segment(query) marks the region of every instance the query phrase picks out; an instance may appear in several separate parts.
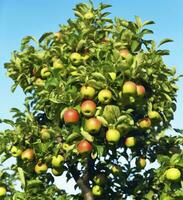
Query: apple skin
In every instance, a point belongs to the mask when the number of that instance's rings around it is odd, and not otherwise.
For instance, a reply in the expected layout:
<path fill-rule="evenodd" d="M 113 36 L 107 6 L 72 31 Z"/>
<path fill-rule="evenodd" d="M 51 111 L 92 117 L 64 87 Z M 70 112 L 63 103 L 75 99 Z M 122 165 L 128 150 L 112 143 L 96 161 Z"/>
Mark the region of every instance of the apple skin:
<path fill-rule="evenodd" d="M 83 115 L 87 117 L 91 117 L 95 114 L 96 110 L 96 106 L 95 102 L 90 100 L 88 100 L 84 101 L 81 105 L 81 111 Z"/>
<path fill-rule="evenodd" d="M 26 149 L 26 150 L 22 152 L 21 156 L 22 160 L 28 161 L 32 161 L 34 158 L 34 150 L 30 148 Z"/>
<path fill-rule="evenodd" d="M 57 32 L 55 33 L 54 34 L 54 35 L 56 39 L 56 41 L 59 41 L 60 40 L 62 36 L 61 32 Z"/>
<path fill-rule="evenodd" d="M 141 119 L 138 123 L 140 127 L 140 128 L 145 129 L 152 127 L 151 126 L 151 121 L 148 117 L 144 117 L 146 118 Z"/>
<path fill-rule="evenodd" d="M 127 137 L 125 141 L 125 142 L 126 147 L 130 147 L 128 148 L 133 147 L 134 147 L 136 143 L 136 141 L 135 137 Z"/>
<path fill-rule="evenodd" d="M 94 17 L 94 16 L 93 12 L 89 11 L 86 13 L 85 12 L 84 19 L 89 20 L 93 19 Z"/>
<path fill-rule="evenodd" d="M 41 69 L 41 76 L 43 79 L 48 78 L 51 74 L 51 73 L 48 68 L 49 67 L 45 67 Z"/>
<path fill-rule="evenodd" d="M 149 111 L 148 114 L 148 116 L 150 119 L 155 121 L 156 120 L 160 120 L 161 118 L 160 114 L 156 111 Z"/>
<path fill-rule="evenodd" d="M 128 57 L 128 56 L 130 53 L 128 49 L 121 49 L 119 52 L 120 56 L 124 58 Z"/>
<path fill-rule="evenodd" d="M 109 129 L 106 133 L 106 140 L 110 143 L 117 143 L 120 139 L 121 136 L 119 131 L 115 129 Z"/>
<path fill-rule="evenodd" d="M 146 164 L 146 159 L 142 157 L 140 159 L 139 157 L 136 161 L 136 165 L 137 167 L 142 169 L 145 168 Z"/>
<path fill-rule="evenodd" d="M 6 188 L 2 186 L 0 186 L 0 197 L 2 197 L 6 195 Z"/>
<path fill-rule="evenodd" d="M 137 87 L 135 83 L 131 81 L 126 81 L 123 86 L 122 89 L 123 94 L 128 95 L 136 95 L 137 91 Z"/>
<path fill-rule="evenodd" d="M 16 146 L 12 146 L 11 151 L 12 156 L 17 157 L 19 157 L 22 153 L 22 149 L 20 149 L 20 148 Z"/>
<path fill-rule="evenodd" d="M 94 97 L 95 93 L 95 89 L 93 87 L 87 86 L 82 86 L 80 90 L 80 91 L 82 98 L 92 99 Z"/>
<path fill-rule="evenodd" d="M 81 60 L 82 60 L 82 56 L 78 53 L 74 52 L 76 53 L 72 53 L 70 56 L 70 59 L 72 63 L 76 65 L 80 64 Z"/>
<path fill-rule="evenodd" d="M 103 191 L 102 187 L 98 185 L 94 185 L 92 188 L 92 192 L 94 196 L 101 196 L 103 192 Z"/>
<path fill-rule="evenodd" d="M 40 132 L 41 138 L 41 139 L 45 140 L 49 140 L 51 137 L 51 136 L 48 129 L 44 128 L 42 128 Z"/>
<path fill-rule="evenodd" d="M 62 166 L 60 165 L 62 165 L 64 161 L 64 157 L 61 155 L 56 155 L 58 156 L 53 156 L 52 158 L 52 162 L 51 162 L 53 167 L 57 168 L 60 167 Z"/>
<path fill-rule="evenodd" d="M 77 146 L 77 151 L 80 153 L 84 153 L 91 152 L 93 148 L 92 144 L 90 143 L 86 140 L 81 140 Z"/>
<path fill-rule="evenodd" d="M 42 87 L 45 85 L 45 81 L 43 79 L 39 78 L 37 78 L 34 83 L 35 86 Z"/>
<path fill-rule="evenodd" d="M 165 173 L 166 179 L 172 181 L 178 181 L 180 179 L 181 175 L 181 173 L 179 169 L 175 168 L 171 168 L 165 171 Z"/>
<path fill-rule="evenodd" d="M 60 59 L 55 59 L 53 62 L 53 68 L 56 69 L 63 69 L 64 67 L 64 66 Z"/>
<path fill-rule="evenodd" d="M 106 89 L 104 89 L 100 91 L 98 95 L 98 99 L 102 104 L 106 104 L 110 103 L 112 98 L 112 94 L 110 90 Z"/>
<path fill-rule="evenodd" d="M 67 123 L 74 124 L 78 122 L 79 120 L 79 115 L 78 111 L 74 110 L 76 109 L 71 108 L 67 109 L 64 113 L 64 117 L 63 115 L 64 119 L 64 122 Z"/>
<path fill-rule="evenodd" d="M 90 119 L 86 120 L 85 126 L 86 130 L 90 133 L 93 133 L 94 134 L 99 132 L 102 124 L 101 125 L 101 121 L 100 121 L 96 118 L 92 117 L 94 118 L 88 118 Z"/>
<path fill-rule="evenodd" d="M 62 175 L 64 170 L 61 168 L 52 168 L 52 170 L 51 171 L 54 176 L 61 176 Z"/>
<path fill-rule="evenodd" d="M 35 172 L 38 174 L 41 174 L 46 172 L 48 168 L 48 166 L 44 163 L 40 163 L 36 164 L 35 168 Z"/>
<path fill-rule="evenodd" d="M 137 91 L 137 96 L 140 97 L 144 97 L 146 91 L 144 86 L 142 85 L 136 85 Z"/>
<path fill-rule="evenodd" d="M 93 180 L 95 183 L 96 184 L 101 186 L 105 184 L 107 180 L 107 178 L 102 174 L 97 174 L 99 175 L 95 175 L 93 179 Z"/>

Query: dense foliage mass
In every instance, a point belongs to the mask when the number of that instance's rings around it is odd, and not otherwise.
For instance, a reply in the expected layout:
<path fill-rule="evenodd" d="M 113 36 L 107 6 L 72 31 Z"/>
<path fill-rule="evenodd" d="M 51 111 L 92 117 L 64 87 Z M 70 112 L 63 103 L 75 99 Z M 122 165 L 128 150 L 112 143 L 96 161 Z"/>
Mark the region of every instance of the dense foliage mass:
<path fill-rule="evenodd" d="M 1 132 L 0 137 L 1 142 L 0 149 L 2 156 L 2 163 L 12 157 L 16 157 L 16 163 L 12 165 L 10 169 L 3 169 L 0 173 L 0 198 L 17 200 L 50 199 L 60 200 L 65 199 L 106 199 L 117 200 L 130 198 L 139 200 L 146 199 L 150 200 L 157 199 L 164 200 L 183 199 L 183 193 L 181 189 L 183 170 L 183 154 L 181 150 L 183 139 L 181 135 L 181 130 L 173 129 L 170 123 L 176 108 L 177 77 L 175 68 L 170 68 L 163 62 L 163 56 L 169 54 L 168 50 L 160 49 L 161 45 L 172 40 L 168 39 L 162 40 L 158 46 L 153 40 L 147 39 L 146 35 L 154 32 L 146 27 L 155 23 L 151 21 L 142 22 L 140 18 L 136 16 L 134 22 L 118 18 L 112 19 L 108 18 L 109 12 L 103 12 L 110 5 L 100 4 L 96 10 L 90 1 L 90 4 L 78 4 L 74 10 L 76 16 L 74 20 L 69 19 L 67 25 L 61 25 L 58 33 L 44 33 L 38 41 L 32 36 L 25 37 L 22 41 L 20 51 L 14 51 L 9 62 L 5 64 L 7 74 L 14 82 L 12 92 L 19 85 L 26 95 L 25 104 L 25 111 L 22 112 L 16 108 L 12 109 L 14 120 L 2 120 L 0 121 L 9 124 L 11 128 Z M 69 195 L 63 190 L 58 189 L 54 184 L 54 176 L 62 176 L 63 172 L 69 180 L 74 177 L 77 186 L 82 190 L 81 194 Z M 169 128 L 175 134 L 171 135 L 164 132 Z M 19 179 L 22 190 L 18 190 L 16 184 Z"/>

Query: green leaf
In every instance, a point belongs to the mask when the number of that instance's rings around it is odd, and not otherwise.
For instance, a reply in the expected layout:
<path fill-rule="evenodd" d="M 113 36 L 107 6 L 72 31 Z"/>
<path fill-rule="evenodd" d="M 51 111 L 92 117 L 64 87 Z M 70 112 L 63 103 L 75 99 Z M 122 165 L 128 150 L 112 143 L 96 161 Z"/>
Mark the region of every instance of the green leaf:
<path fill-rule="evenodd" d="M 102 10 L 107 8 L 112 7 L 112 5 L 100 3 L 100 9 Z"/>
<path fill-rule="evenodd" d="M 173 40 L 168 38 L 161 40 L 158 46 L 159 47 L 164 44 L 169 42 L 173 42 Z"/>
<path fill-rule="evenodd" d="M 142 21 L 140 17 L 139 16 L 135 16 L 136 23 L 139 29 L 141 28 L 143 24 L 142 25 Z"/>
<path fill-rule="evenodd" d="M 150 20 L 146 20 L 148 21 L 144 21 L 143 26 L 155 24 L 155 22 Z"/>
<path fill-rule="evenodd" d="M 110 105 L 106 105 L 108 106 L 105 106 L 103 113 L 103 117 L 106 119 L 109 124 L 113 124 L 116 123 L 117 119 L 120 115 L 120 110 L 118 106 Z"/>
<path fill-rule="evenodd" d="M 20 167 L 18 167 L 18 171 L 20 180 L 23 188 L 25 187 L 25 178 L 23 169 Z"/>

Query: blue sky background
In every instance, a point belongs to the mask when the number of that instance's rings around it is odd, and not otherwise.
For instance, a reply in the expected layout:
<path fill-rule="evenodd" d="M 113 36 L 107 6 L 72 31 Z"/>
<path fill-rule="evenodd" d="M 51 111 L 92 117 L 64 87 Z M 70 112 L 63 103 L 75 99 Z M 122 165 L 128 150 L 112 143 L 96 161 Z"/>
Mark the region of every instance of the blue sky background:
<path fill-rule="evenodd" d="M 1 99 L 0 108 L 0 118 L 9 118 L 12 116 L 9 112 L 10 108 L 13 107 L 23 108 L 23 102 L 24 96 L 20 88 L 13 94 L 9 91 L 13 81 L 5 76 L 5 71 L 3 68 L 3 63 L 9 60 L 12 51 L 19 49 L 21 40 L 24 36 L 33 35 L 38 38 L 45 32 L 53 31 L 54 32 L 58 31 L 58 25 L 61 24 L 66 23 L 68 18 L 72 18 L 74 17 L 72 9 L 76 3 L 82 2 L 86 2 L 88 1 L 76 0 L 0 0 L 0 95 Z M 134 16 L 137 15 L 141 17 L 143 21 L 146 20 L 152 20 L 156 22 L 156 24 L 152 26 L 154 33 L 153 38 L 158 42 L 164 38 L 171 38 L 175 41 L 164 46 L 171 51 L 171 55 L 165 58 L 166 63 L 170 66 L 177 66 L 177 74 L 183 73 L 183 61 L 182 63 L 183 55 L 183 0 L 148 0 L 104 0 L 101 2 L 111 4 L 112 8 L 107 9 L 112 13 L 110 17 L 118 16 L 130 20 L 134 19 Z M 172 123 L 174 127 L 183 128 L 183 117 L 182 119 L 183 111 L 183 80 L 180 80 L 178 84 L 179 88 L 177 110 L 175 114 L 175 118 Z M 96 5 L 102 1 L 93 1 Z M 0 129 L 4 128 L 1 124 Z"/>

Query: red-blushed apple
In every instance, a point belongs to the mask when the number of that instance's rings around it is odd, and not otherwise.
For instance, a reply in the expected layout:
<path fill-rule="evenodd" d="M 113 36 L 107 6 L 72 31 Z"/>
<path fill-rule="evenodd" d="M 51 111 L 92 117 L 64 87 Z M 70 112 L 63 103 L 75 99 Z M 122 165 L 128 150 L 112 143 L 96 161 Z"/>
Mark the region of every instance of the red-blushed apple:
<path fill-rule="evenodd" d="M 98 185 L 94 185 L 92 188 L 92 192 L 94 196 L 101 196 L 103 193 L 103 188 L 102 187 Z"/>
<path fill-rule="evenodd" d="M 56 168 L 61 167 L 64 161 L 64 157 L 61 155 L 56 155 L 58 156 L 53 156 L 52 158 L 52 162 L 51 163 L 54 168 Z"/>
<path fill-rule="evenodd" d="M 136 143 L 136 141 L 135 137 L 131 136 L 132 137 L 128 137 L 125 139 L 125 143 L 126 147 L 130 147 L 128 148 L 133 147 L 134 147 Z"/>
<path fill-rule="evenodd" d="M 54 176 L 61 176 L 63 174 L 64 170 L 63 168 L 52 168 L 51 171 Z"/>
<path fill-rule="evenodd" d="M 26 150 L 22 152 L 21 156 L 22 160 L 28 161 L 32 161 L 34 158 L 34 150 L 30 148 L 26 149 Z"/>
<path fill-rule="evenodd" d="M 151 126 L 151 120 L 147 117 L 146 117 L 142 119 L 138 122 L 140 128 L 145 129 L 152 127 Z"/>
<path fill-rule="evenodd" d="M 142 85 L 136 85 L 137 91 L 137 96 L 142 97 L 144 97 L 146 91 L 144 86 Z"/>
<path fill-rule="evenodd" d="M 81 87 L 80 91 L 82 98 L 88 99 L 92 99 L 94 97 L 95 93 L 95 89 L 94 88 L 90 86 L 85 86 L 85 85 Z"/>
<path fill-rule="evenodd" d="M 70 56 L 70 59 L 73 64 L 76 65 L 80 64 L 80 63 L 82 59 L 82 57 L 79 53 L 75 52 L 76 53 L 72 53 Z"/>
<path fill-rule="evenodd" d="M 106 89 L 104 89 L 100 91 L 98 95 L 98 98 L 99 102 L 103 103 L 101 104 L 106 104 L 110 103 L 112 98 L 112 94 L 110 90 Z"/>
<path fill-rule="evenodd" d="M 179 169 L 177 168 L 172 167 L 172 168 L 166 170 L 165 173 L 166 179 L 172 181 L 178 181 L 180 179 L 181 175 L 181 173 Z"/>
<path fill-rule="evenodd" d="M 126 58 L 130 53 L 128 49 L 121 49 L 119 52 L 120 56 L 123 56 L 121 57 Z"/>
<path fill-rule="evenodd" d="M 95 114 L 96 110 L 96 105 L 94 101 L 90 100 L 88 100 L 84 101 L 81 105 L 81 111 L 83 115 L 87 117 L 91 117 Z"/>
<path fill-rule="evenodd" d="M 106 133 L 106 140 L 110 143 L 117 143 L 120 139 L 121 136 L 119 131 L 115 129 L 109 129 Z"/>
<path fill-rule="evenodd" d="M 37 174 L 41 174 L 46 172 L 48 168 L 48 166 L 44 163 L 37 163 L 35 167 L 35 171 Z"/>
<path fill-rule="evenodd" d="M 136 165 L 137 167 L 142 169 L 145 168 L 146 164 L 146 159 L 143 157 L 141 157 L 136 160 Z"/>
<path fill-rule="evenodd" d="M 148 114 L 148 116 L 151 120 L 156 121 L 161 120 L 161 118 L 160 114 L 156 111 L 149 111 Z"/>
<path fill-rule="evenodd" d="M 91 143 L 86 140 L 81 140 L 77 146 L 77 151 L 80 153 L 87 153 L 92 151 L 93 147 Z"/>
<path fill-rule="evenodd" d="M 78 111 L 72 108 L 68 108 L 64 113 L 64 117 L 63 115 L 64 119 L 65 124 L 66 123 L 73 124 L 78 122 L 79 120 L 79 115 Z"/>
<path fill-rule="evenodd" d="M 131 81 L 126 81 L 123 85 L 122 90 L 123 94 L 128 95 L 136 95 L 137 91 L 137 88 L 135 83 Z"/>
<path fill-rule="evenodd" d="M 6 192 L 6 188 L 4 186 L 0 186 L 0 198 L 5 196 L 7 191 Z"/>
<path fill-rule="evenodd" d="M 90 133 L 93 133 L 94 134 L 99 132 L 102 124 L 101 125 L 101 121 L 100 121 L 96 118 L 92 117 L 94 118 L 88 118 L 90 119 L 86 120 L 85 126 L 86 130 Z"/>

